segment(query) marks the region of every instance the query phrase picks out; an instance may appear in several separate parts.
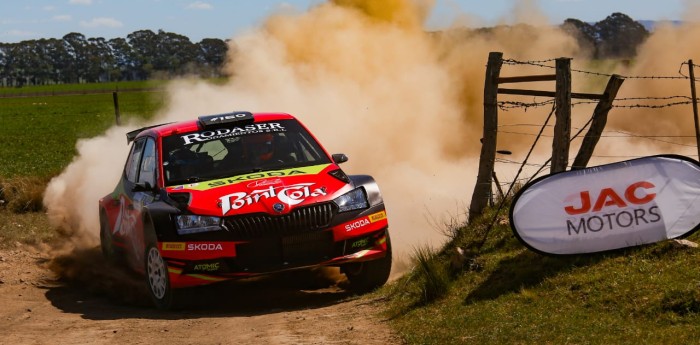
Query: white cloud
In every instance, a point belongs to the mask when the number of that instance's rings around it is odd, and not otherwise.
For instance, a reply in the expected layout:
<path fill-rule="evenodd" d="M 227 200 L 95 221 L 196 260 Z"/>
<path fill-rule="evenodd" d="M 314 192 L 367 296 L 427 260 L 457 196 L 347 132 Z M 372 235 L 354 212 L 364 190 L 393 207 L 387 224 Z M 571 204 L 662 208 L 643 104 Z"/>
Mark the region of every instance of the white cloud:
<path fill-rule="evenodd" d="M 211 4 L 201 1 L 196 1 L 186 6 L 186 9 L 205 10 L 209 10 L 213 9 L 213 6 Z"/>
<path fill-rule="evenodd" d="M 52 11 L 56 10 L 56 7 L 54 6 L 48 5 L 41 8 L 45 11 Z"/>
<path fill-rule="evenodd" d="M 97 17 L 99 18 L 94 18 L 89 21 L 81 21 L 80 24 L 81 26 L 90 28 L 101 27 L 117 28 L 123 26 L 123 23 L 113 18 L 101 17 Z"/>
<path fill-rule="evenodd" d="M 69 3 L 73 5 L 90 5 L 92 4 L 92 0 L 69 0 Z"/>
<path fill-rule="evenodd" d="M 61 22 L 65 22 L 72 21 L 72 16 L 68 15 L 57 15 L 52 17 L 52 21 Z"/>

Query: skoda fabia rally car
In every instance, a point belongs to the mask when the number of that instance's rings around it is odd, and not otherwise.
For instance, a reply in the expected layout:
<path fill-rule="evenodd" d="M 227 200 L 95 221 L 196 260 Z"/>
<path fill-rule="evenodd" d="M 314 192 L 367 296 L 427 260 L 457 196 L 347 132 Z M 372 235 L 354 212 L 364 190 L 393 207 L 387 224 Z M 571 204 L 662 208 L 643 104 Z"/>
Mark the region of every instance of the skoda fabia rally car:
<path fill-rule="evenodd" d="M 120 181 L 114 191 L 99 201 L 101 249 L 107 258 L 120 260 L 144 275 L 152 299 L 158 308 L 171 308 L 177 289 L 287 270 L 318 266 L 339 266 L 349 280 L 349 287 L 359 292 L 371 290 L 387 282 L 391 266 L 391 249 L 386 211 L 379 189 L 372 177 L 364 175 L 347 175 L 338 165 L 348 160 L 344 154 L 329 155 L 306 128 L 290 114 L 232 113 L 202 116 L 195 120 L 143 128 L 126 134 L 131 147 Z"/>

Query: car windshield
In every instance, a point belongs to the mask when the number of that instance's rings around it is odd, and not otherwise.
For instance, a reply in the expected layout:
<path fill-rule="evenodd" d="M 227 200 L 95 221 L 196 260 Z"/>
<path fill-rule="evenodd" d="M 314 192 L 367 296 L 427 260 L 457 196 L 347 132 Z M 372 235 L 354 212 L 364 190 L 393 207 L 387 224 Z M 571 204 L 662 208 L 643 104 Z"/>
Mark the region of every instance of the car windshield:
<path fill-rule="evenodd" d="M 312 136 L 295 120 L 280 120 L 206 130 L 163 137 L 163 164 L 166 185 L 177 185 L 233 176 L 240 174 L 259 171 L 287 169 L 296 167 L 331 163 L 330 160 Z"/>

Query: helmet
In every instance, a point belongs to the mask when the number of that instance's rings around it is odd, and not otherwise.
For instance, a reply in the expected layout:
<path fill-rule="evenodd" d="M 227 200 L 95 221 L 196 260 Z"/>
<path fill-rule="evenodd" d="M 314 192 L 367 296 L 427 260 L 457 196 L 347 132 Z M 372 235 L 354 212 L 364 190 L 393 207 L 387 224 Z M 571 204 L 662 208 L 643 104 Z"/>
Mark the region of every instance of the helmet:
<path fill-rule="evenodd" d="M 250 160 L 260 162 L 264 162 L 272 158 L 274 151 L 274 144 L 273 140 L 274 138 L 273 134 L 267 133 L 257 134 L 244 136 L 241 140 L 243 145 L 244 155 Z"/>

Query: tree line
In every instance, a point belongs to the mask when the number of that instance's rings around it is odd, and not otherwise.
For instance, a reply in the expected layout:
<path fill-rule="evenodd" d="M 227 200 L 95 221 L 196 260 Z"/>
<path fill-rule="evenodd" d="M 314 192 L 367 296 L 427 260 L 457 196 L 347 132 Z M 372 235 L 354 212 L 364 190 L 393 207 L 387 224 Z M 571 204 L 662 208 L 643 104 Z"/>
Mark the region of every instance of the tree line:
<path fill-rule="evenodd" d="M 87 38 L 81 33 L 70 33 L 59 39 L 47 39 L 29 40 L 16 43 L 0 43 L 0 86 L 46 85 L 45 84 L 142 80 L 152 78 L 169 78 L 189 74 L 205 77 L 221 77 L 221 68 L 224 63 L 228 49 L 228 43 L 220 39 L 207 38 L 195 44 L 186 36 L 160 30 L 156 33 L 150 30 L 139 30 L 130 34 L 125 38 L 116 38 L 108 40 L 101 38 Z"/>
<path fill-rule="evenodd" d="M 221 39 L 207 38 L 193 44 L 188 37 L 160 30 L 156 33 L 150 30 L 138 30 L 123 38 L 106 39 L 102 38 L 87 38 L 81 33 L 70 33 L 59 39 L 47 39 L 29 40 L 16 43 L 0 43 L 0 86 L 15 86 L 67 83 L 145 80 L 152 78 L 170 78 L 185 75 L 197 75 L 203 77 L 221 77 L 221 68 L 225 62 L 229 44 Z M 623 13 L 614 13 L 603 20 L 592 24 L 575 19 L 567 19 L 560 27 L 575 38 L 581 47 L 591 52 L 594 58 L 607 58 L 628 59 L 633 58 L 639 45 L 650 35 L 643 25 Z M 467 30 L 473 32 L 489 32 L 489 28 Z"/>

